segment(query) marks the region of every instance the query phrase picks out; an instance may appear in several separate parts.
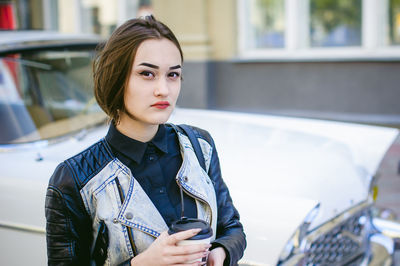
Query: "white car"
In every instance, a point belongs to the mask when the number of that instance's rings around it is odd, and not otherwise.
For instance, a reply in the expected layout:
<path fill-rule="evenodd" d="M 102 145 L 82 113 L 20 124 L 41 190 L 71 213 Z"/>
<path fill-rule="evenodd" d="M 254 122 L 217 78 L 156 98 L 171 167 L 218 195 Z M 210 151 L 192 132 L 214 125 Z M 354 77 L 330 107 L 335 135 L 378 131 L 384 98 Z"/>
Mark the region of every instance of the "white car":
<path fill-rule="evenodd" d="M 391 265 L 397 241 L 400 237 L 400 224 L 375 217 L 374 202 L 376 188 L 375 175 L 381 160 L 398 133 L 396 129 L 317 120 L 228 112 L 182 109 L 178 108 L 171 117 L 171 122 L 195 125 L 209 131 L 215 139 L 220 158 L 223 177 L 229 188 L 235 205 L 239 211 L 246 235 L 248 245 L 240 265 Z M 54 33 L 34 32 L 0 32 L 0 227 L 0 265 L 46 265 L 46 251 L 44 203 L 48 181 L 58 163 L 87 147 L 105 135 L 107 130 L 106 118 L 93 99 L 91 84 L 91 61 L 98 39 L 93 37 L 65 36 Z"/>

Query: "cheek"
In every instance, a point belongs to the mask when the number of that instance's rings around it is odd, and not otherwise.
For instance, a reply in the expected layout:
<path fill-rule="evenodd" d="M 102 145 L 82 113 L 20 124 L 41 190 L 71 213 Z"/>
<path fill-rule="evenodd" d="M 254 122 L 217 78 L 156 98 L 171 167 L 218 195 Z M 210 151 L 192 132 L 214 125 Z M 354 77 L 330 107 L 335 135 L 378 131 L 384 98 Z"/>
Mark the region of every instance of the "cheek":
<path fill-rule="evenodd" d="M 137 101 L 143 98 L 144 97 L 146 97 L 146 92 L 150 91 L 149 90 L 148 88 L 149 86 L 147 83 L 140 79 L 132 79 L 129 83 L 127 87 L 127 89 L 125 93 L 125 101 Z"/>
<path fill-rule="evenodd" d="M 181 81 L 177 82 L 175 82 L 177 83 L 173 85 L 171 92 L 175 97 L 178 97 L 179 94 L 181 89 Z"/>

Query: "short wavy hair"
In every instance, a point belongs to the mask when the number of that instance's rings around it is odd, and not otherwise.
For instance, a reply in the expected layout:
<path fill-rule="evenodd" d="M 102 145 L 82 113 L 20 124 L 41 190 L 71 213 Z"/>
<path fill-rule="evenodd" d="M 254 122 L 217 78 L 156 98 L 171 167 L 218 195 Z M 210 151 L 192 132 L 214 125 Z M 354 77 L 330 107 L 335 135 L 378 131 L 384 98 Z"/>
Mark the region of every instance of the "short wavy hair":
<path fill-rule="evenodd" d="M 106 42 L 98 46 L 96 56 L 94 60 L 93 67 L 94 95 L 99 105 L 114 123 L 118 124 L 120 118 L 119 116 L 120 112 L 126 112 L 124 101 L 124 95 L 130 73 L 132 69 L 132 65 L 138 48 L 143 41 L 151 39 L 161 39 L 165 38 L 173 42 L 180 52 L 182 63 L 183 61 L 183 54 L 179 42 L 173 33 L 167 26 L 150 15 L 143 18 L 137 18 L 129 20 L 115 30 Z"/>

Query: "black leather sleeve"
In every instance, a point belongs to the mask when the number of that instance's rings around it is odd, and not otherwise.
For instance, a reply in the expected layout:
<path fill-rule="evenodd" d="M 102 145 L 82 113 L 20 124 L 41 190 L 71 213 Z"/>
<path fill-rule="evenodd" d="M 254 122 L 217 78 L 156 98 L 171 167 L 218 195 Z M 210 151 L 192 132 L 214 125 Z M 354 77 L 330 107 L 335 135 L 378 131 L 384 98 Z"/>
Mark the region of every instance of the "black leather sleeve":
<path fill-rule="evenodd" d="M 90 265 L 90 248 L 92 240 L 92 231 L 90 218 L 86 211 L 77 186 L 72 173 L 68 166 L 62 162 L 56 169 L 50 180 L 46 195 L 45 207 L 46 225 L 47 254 L 48 258 L 48 265 Z"/>
<path fill-rule="evenodd" d="M 211 144 L 213 148 L 212 156 L 208 173 L 213 182 L 216 193 L 218 208 L 217 228 L 216 239 L 213 243 L 213 247 L 222 246 L 227 252 L 227 257 L 223 265 L 237 265 L 237 263 L 242 256 L 246 247 L 246 237 L 244 233 L 242 224 L 240 222 L 240 217 L 238 212 L 234 206 L 228 189 L 222 178 L 219 160 L 216 148 L 213 140 L 208 132 L 196 128 L 202 138 Z"/>

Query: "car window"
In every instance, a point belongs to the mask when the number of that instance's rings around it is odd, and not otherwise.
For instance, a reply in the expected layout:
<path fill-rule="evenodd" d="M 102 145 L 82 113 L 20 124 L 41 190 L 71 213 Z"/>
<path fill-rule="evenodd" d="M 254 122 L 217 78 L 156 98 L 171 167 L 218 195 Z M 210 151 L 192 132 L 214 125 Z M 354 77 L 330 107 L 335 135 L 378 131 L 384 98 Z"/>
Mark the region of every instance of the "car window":
<path fill-rule="evenodd" d="M 0 144 L 22 143 L 54 138 L 73 133 L 98 124 L 105 121 L 105 116 L 97 104 L 93 96 L 92 71 L 93 50 L 62 49 L 64 50 L 47 50 L 10 54 L 0 58 L 0 121 L 2 129 L 0 131 Z"/>

